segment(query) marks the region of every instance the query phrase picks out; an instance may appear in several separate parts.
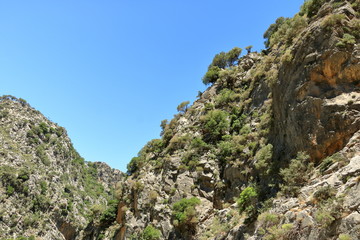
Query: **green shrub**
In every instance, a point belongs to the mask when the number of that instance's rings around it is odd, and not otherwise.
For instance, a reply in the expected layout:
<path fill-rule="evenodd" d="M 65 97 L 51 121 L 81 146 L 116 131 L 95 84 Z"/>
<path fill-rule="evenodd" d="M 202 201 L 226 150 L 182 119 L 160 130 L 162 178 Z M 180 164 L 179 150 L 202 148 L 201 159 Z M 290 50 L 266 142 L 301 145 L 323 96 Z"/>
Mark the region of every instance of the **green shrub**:
<path fill-rule="evenodd" d="M 244 154 L 243 151 L 245 147 L 244 145 L 245 141 L 244 137 L 242 136 L 237 135 L 233 136 L 229 135 L 225 135 L 221 138 L 224 139 L 218 143 L 217 146 L 218 151 L 217 154 L 218 159 L 223 163 L 228 163 L 232 161 L 236 161 L 238 158 Z"/>
<path fill-rule="evenodd" d="M 253 48 L 253 45 L 250 45 L 244 48 L 246 49 L 248 54 L 250 53 L 252 48 Z"/>
<path fill-rule="evenodd" d="M 29 173 L 28 169 L 21 169 L 19 173 L 17 178 L 24 182 L 28 180 L 29 180 L 30 176 L 30 171 Z"/>
<path fill-rule="evenodd" d="M 229 130 L 230 124 L 228 117 L 229 117 L 228 113 L 221 110 L 213 110 L 208 112 L 205 116 L 201 117 L 201 120 L 203 124 L 205 133 L 205 137 L 211 141 L 220 139 L 222 135 L 227 134 L 225 133 Z"/>
<path fill-rule="evenodd" d="M 276 214 L 268 212 L 263 212 L 265 213 L 260 214 L 257 219 L 262 228 L 267 228 L 276 225 L 280 222 L 280 216 Z"/>
<path fill-rule="evenodd" d="M 14 187 L 13 187 L 9 185 L 8 184 L 6 191 L 7 195 L 11 196 L 14 192 L 15 191 Z"/>
<path fill-rule="evenodd" d="M 185 134 L 187 135 L 179 136 L 175 135 L 170 141 L 168 146 L 166 150 L 171 153 L 172 152 L 176 150 L 183 149 L 188 145 L 191 139 L 191 136 L 189 134 Z"/>
<path fill-rule="evenodd" d="M 40 181 L 40 184 L 41 194 L 45 195 L 47 190 L 47 182 L 45 181 Z"/>
<path fill-rule="evenodd" d="M 351 5 L 354 9 L 355 11 L 360 12 L 360 1 L 358 0 L 354 0 L 352 4 Z"/>
<path fill-rule="evenodd" d="M 101 214 L 100 221 L 103 222 L 111 223 L 115 221 L 117 214 L 117 209 L 119 201 L 117 200 L 109 200 L 107 206 L 106 210 Z"/>
<path fill-rule="evenodd" d="M 148 225 L 144 230 L 142 234 L 141 235 L 140 240 L 157 240 L 161 238 L 161 231 L 155 228 L 151 225 Z"/>
<path fill-rule="evenodd" d="M 240 212 L 244 212 L 250 216 L 250 217 L 254 215 L 256 212 L 256 207 L 258 200 L 258 195 L 256 190 L 252 187 L 247 187 L 241 192 L 239 197 L 237 200 L 237 204 Z"/>
<path fill-rule="evenodd" d="M 288 18 L 280 17 L 276 19 L 275 23 L 271 24 L 262 37 L 267 40 L 264 43 L 266 47 L 270 47 L 270 40 L 273 34 L 277 32 L 280 27 Z"/>
<path fill-rule="evenodd" d="M 178 120 L 180 116 L 179 114 L 178 114 L 174 116 L 174 118 L 169 122 L 171 123 L 166 124 L 164 129 L 161 134 L 162 134 L 163 147 L 165 148 L 169 143 L 169 142 L 175 134 L 176 132 L 176 128 Z"/>
<path fill-rule="evenodd" d="M 268 240 L 288 239 L 294 239 L 288 235 L 294 228 L 293 224 L 284 224 L 279 228 L 276 226 L 271 227 L 266 230 L 269 232 L 265 235 L 263 239 Z"/>
<path fill-rule="evenodd" d="M 321 24 L 322 27 L 330 31 L 332 31 L 335 26 L 340 26 L 342 20 L 346 18 L 346 15 L 344 14 L 333 14 L 326 16 L 326 17 Z"/>
<path fill-rule="evenodd" d="M 229 89 L 225 88 L 226 89 L 222 89 L 219 94 L 216 98 L 215 100 L 216 106 L 222 106 L 234 101 L 240 98 L 240 95 L 235 93 L 235 92 Z"/>
<path fill-rule="evenodd" d="M 227 66 L 230 67 L 234 65 L 238 60 L 240 55 L 241 55 L 242 49 L 237 47 L 234 47 L 234 48 L 230 50 L 230 51 L 226 53 L 226 58 Z"/>
<path fill-rule="evenodd" d="M 219 77 L 220 69 L 218 66 L 211 66 L 203 77 L 202 80 L 202 82 L 206 85 L 211 83 L 215 83 Z"/>
<path fill-rule="evenodd" d="M 153 139 L 148 142 L 147 143 L 141 150 L 139 154 L 139 155 L 144 156 L 149 153 L 155 154 L 156 155 L 162 152 L 165 146 L 164 145 L 164 141 L 161 139 Z"/>
<path fill-rule="evenodd" d="M 168 125 L 168 121 L 169 120 L 166 119 L 162 120 L 160 125 L 161 129 L 160 137 L 161 136 L 163 136 L 165 130 L 167 125 Z"/>
<path fill-rule="evenodd" d="M 210 103 L 205 103 L 204 108 L 206 111 L 210 111 L 215 109 L 215 108 L 214 104 Z"/>
<path fill-rule="evenodd" d="M 196 215 L 197 215 L 195 208 L 195 207 L 201 203 L 199 199 L 195 197 L 193 197 L 189 199 L 184 198 L 173 204 L 172 209 L 172 215 L 174 219 L 174 225 L 176 226 L 187 225 L 191 225 L 196 223 L 197 221 Z"/>
<path fill-rule="evenodd" d="M 185 153 L 182 158 L 182 162 L 184 165 L 184 169 L 182 170 L 195 170 L 198 165 L 200 157 L 200 154 L 196 152 L 192 151 L 189 151 Z"/>
<path fill-rule="evenodd" d="M 295 159 L 292 159 L 288 167 L 280 170 L 280 174 L 283 179 L 283 183 L 280 187 L 282 192 L 283 193 L 288 196 L 296 196 L 302 186 L 306 183 L 313 168 L 313 164 L 309 162 L 309 157 L 305 152 L 300 152 Z"/>
<path fill-rule="evenodd" d="M 321 162 L 319 166 L 319 170 L 321 174 L 324 174 L 329 167 L 333 164 L 337 162 L 338 162 L 342 165 L 344 165 L 347 159 L 341 154 L 340 153 L 336 153 L 331 156 L 327 157 Z"/>
<path fill-rule="evenodd" d="M 65 130 L 63 127 L 60 127 L 56 128 L 55 132 L 58 137 L 62 136 L 64 134 Z"/>
<path fill-rule="evenodd" d="M 127 174 L 129 175 L 133 174 L 138 171 L 138 170 L 144 166 L 145 162 L 149 161 L 151 159 L 147 159 L 147 155 L 150 153 L 155 154 L 156 158 L 160 152 L 161 153 L 166 145 L 162 139 L 152 139 L 151 141 L 147 142 L 145 146 L 139 151 L 138 156 L 132 158 L 128 164 L 127 167 Z M 166 129 L 164 134 L 166 135 L 169 130 L 167 129 L 168 127 L 164 121 L 164 128 Z"/>
<path fill-rule="evenodd" d="M 310 18 L 316 15 L 321 7 L 326 1 L 327 0 L 306 0 L 302 6 L 299 14 L 302 16 L 305 15 Z"/>
<path fill-rule="evenodd" d="M 41 218 L 40 213 L 36 213 L 32 214 L 27 214 L 24 218 L 24 222 L 23 220 L 25 227 L 36 227 Z"/>
<path fill-rule="evenodd" d="M 287 49 L 284 53 L 281 58 L 281 61 L 284 63 L 290 63 L 293 59 L 293 55 L 291 49 Z M 277 78 L 278 74 L 278 72 L 274 73 L 277 75 L 272 79 L 268 79 L 270 80 L 273 80 Z M 275 69 L 271 69 L 274 71 L 275 71 Z"/>
<path fill-rule="evenodd" d="M 329 199 L 330 198 L 335 197 L 336 193 L 336 191 L 334 187 L 328 185 L 320 188 L 313 194 L 313 198 L 316 202 L 320 203 L 325 201 Z"/>
<path fill-rule="evenodd" d="M 190 103 L 189 101 L 185 101 L 181 103 L 177 106 L 177 111 L 184 114 L 187 110 Z"/>
<path fill-rule="evenodd" d="M 270 144 L 268 144 L 260 149 L 256 154 L 255 157 L 256 161 L 255 164 L 255 168 L 259 171 L 260 175 L 267 175 L 270 171 L 270 166 L 273 153 L 273 146 Z"/>
<path fill-rule="evenodd" d="M 288 47 L 299 34 L 307 25 L 307 23 L 306 18 L 302 17 L 298 15 L 296 15 L 292 18 L 279 18 L 273 27 L 272 26 L 265 32 L 264 37 L 268 37 L 268 39 L 265 43 L 267 46 L 272 47 L 276 45 L 281 43 L 286 45 Z"/>
<path fill-rule="evenodd" d="M 9 115 L 9 111 L 5 110 L 4 110 L 0 112 L 0 120 L 1 118 L 5 118 Z"/>
<path fill-rule="evenodd" d="M 41 144 L 43 145 L 39 145 L 36 149 L 36 154 L 37 156 L 45 166 L 49 166 L 51 162 L 50 161 L 45 151 L 45 145 Z"/>
<path fill-rule="evenodd" d="M 81 158 L 77 158 L 73 160 L 72 161 L 73 164 L 83 166 L 85 164 L 85 160 L 84 159 L 80 157 Z"/>
<path fill-rule="evenodd" d="M 18 237 L 14 240 L 35 240 L 35 237 L 33 236 L 28 237 L 22 236 Z"/>
<path fill-rule="evenodd" d="M 315 214 L 315 218 L 316 222 L 320 224 L 322 227 L 326 228 L 330 226 L 335 219 L 331 214 L 331 213 L 324 209 L 319 209 Z"/>
<path fill-rule="evenodd" d="M 217 54 L 216 54 L 213 59 L 212 62 L 209 67 L 215 66 L 222 69 L 226 68 L 227 64 L 227 56 L 225 52 L 221 52 Z"/>
<path fill-rule="evenodd" d="M 40 211 L 45 211 L 49 208 L 51 204 L 51 200 L 45 196 L 43 195 L 36 195 L 32 201 L 32 206 L 31 208 L 34 213 Z"/>
<path fill-rule="evenodd" d="M 332 195 L 336 193 L 332 193 L 330 197 L 328 196 L 324 196 L 324 200 L 321 200 L 317 206 L 317 210 L 314 215 L 315 215 L 315 219 L 317 223 L 321 225 L 324 228 L 330 227 L 330 226 L 335 220 L 340 218 L 343 214 L 344 209 L 343 207 L 343 203 L 344 199 L 341 197 L 335 197 Z"/>
<path fill-rule="evenodd" d="M 100 204 L 94 204 L 96 205 L 92 205 L 90 209 L 93 215 L 93 216 L 97 218 L 98 217 L 105 211 L 106 207 L 104 205 Z"/>
<path fill-rule="evenodd" d="M 196 137 L 191 141 L 191 145 L 190 145 L 192 149 L 196 149 L 197 151 L 197 152 L 201 153 L 210 149 L 212 147 L 201 139 L 203 138 L 197 137 Z"/>
<path fill-rule="evenodd" d="M 204 84 L 214 83 L 218 80 L 221 69 L 223 69 L 231 67 L 235 65 L 238 60 L 240 55 L 242 51 L 242 49 L 237 47 L 235 47 L 226 53 L 224 52 L 219 52 L 221 53 L 215 55 L 213 59 L 211 64 L 209 65 L 207 73 L 203 76 L 202 80 Z"/>
<path fill-rule="evenodd" d="M 136 171 L 140 169 L 140 168 L 143 164 L 144 163 L 144 159 L 143 158 L 138 156 L 139 157 L 133 157 L 127 165 L 127 174 L 131 175 L 132 174 L 136 172 Z"/>
<path fill-rule="evenodd" d="M 353 35 L 346 33 L 342 36 L 344 37 L 335 45 L 342 48 L 356 44 L 356 39 Z"/>
<path fill-rule="evenodd" d="M 3 185 L 6 189 L 6 194 L 11 195 L 15 192 L 21 193 L 28 194 L 29 187 L 26 184 L 26 182 L 29 178 L 30 173 L 28 169 L 24 168 L 21 169 L 17 171 L 14 167 L 3 165 L 5 166 L 0 166 L 0 179 Z"/>
<path fill-rule="evenodd" d="M 338 238 L 340 240 L 352 240 L 351 236 L 347 234 L 340 234 Z"/>

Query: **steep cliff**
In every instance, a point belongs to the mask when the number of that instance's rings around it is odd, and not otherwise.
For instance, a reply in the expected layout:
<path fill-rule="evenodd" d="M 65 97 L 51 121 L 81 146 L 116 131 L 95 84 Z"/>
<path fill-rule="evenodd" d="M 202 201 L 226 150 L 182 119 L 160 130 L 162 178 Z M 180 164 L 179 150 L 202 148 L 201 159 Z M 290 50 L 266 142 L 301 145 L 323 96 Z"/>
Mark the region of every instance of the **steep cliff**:
<path fill-rule="evenodd" d="M 234 48 L 229 52 L 216 55 L 203 79 L 204 83 L 211 84 L 190 107 L 187 101 L 178 106 L 178 112 L 171 121 L 163 120 L 161 138 L 150 140 L 130 162 L 126 176 L 102 163 L 85 162 L 74 149 L 64 129 L 51 122 L 21 99 L 5 96 L 0 99 L 0 239 L 27 237 L 31 239 L 139 239 L 143 240 L 172 239 L 230 240 L 243 239 L 360 239 L 360 4 L 360 0 L 307 0 L 294 18 L 279 18 L 264 34 L 267 49 L 259 53 L 249 51 L 239 59 L 240 48 Z"/>
<path fill-rule="evenodd" d="M 179 112 L 170 122 L 162 121 L 161 139 L 151 140 L 128 165 L 129 177 L 116 188 L 119 201 L 115 239 L 318 239 L 360 239 L 359 191 L 360 121 L 360 39 L 359 1 L 335 1 L 315 0 L 305 2 L 299 14 L 290 19 L 280 18 L 265 33 L 268 49 L 261 53 L 249 53 L 238 60 L 236 65 L 210 66 L 204 82 L 214 83 L 189 107 L 182 103 L 178 108 Z"/>
<path fill-rule="evenodd" d="M 73 147 L 71 142 L 66 133 L 65 129 L 51 122 L 22 99 L 18 99 L 11 96 L 3 96 L 0 100 L 0 205 L 0 239 L 27 237 L 37 237 L 37 239 L 98 239 L 102 225 L 107 226 L 116 218 L 106 215 L 106 208 L 114 204 L 113 191 L 115 184 L 122 179 L 122 174 L 119 170 L 115 170 L 103 163 L 95 163 L 85 162 Z"/>

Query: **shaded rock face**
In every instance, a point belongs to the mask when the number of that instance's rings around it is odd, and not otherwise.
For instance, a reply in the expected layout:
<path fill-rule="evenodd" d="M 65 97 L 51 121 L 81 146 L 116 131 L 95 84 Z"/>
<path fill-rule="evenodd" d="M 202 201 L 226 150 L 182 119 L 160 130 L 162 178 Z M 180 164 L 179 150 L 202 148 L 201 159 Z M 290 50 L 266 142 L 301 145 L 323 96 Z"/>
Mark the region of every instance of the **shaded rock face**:
<path fill-rule="evenodd" d="M 292 52 L 295 58 L 291 63 L 281 66 L 279 73 L 279 78 L 274 87 L 273 92 L 274 126 L 276 135 L 274 142 L 276 157 L 285 159 L 295 155 L 298 151 L 307 151 L 314 162 L 318 162 L 325 157 L 337 152 L 344 147 L 350 138 L 359 128 L 360 122 L 359 118 L 360 62 L 360 54 L 355 50 L 359 45 L 355 45 L 350 49 L 342 51 L 333 47 L 337 40 L 331 38 L 330 33 L 317 30 L 318 26 L 309 26 L 315 28 L 312 32 L 299 41 Z M 316 46 L 325 37 L 330 38 L 321 45 L 325 47 L 323 51 Z"/>
<path fill-rule="evenodd" d="M 69 223 L 64 221 L 59 218 L 57 222 L 57 227 L 58 229 L 66 240 L 74 240 L 76 238 L 76 234 L 77 232 L 76 228 Z"/>

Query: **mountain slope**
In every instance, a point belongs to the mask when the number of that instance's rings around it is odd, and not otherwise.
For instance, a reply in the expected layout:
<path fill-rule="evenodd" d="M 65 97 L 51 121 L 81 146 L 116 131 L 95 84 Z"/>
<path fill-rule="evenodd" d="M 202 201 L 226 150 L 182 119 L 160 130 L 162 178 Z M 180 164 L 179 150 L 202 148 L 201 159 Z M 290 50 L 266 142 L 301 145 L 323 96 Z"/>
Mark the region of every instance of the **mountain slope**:
<path fill-rule="evenodd" d="M 177 107 L 179 112 L 171 121 L 163 120 L 161 138 L 149 141 L 129 163 L 127 177 L 101 163 L 86 163 L 74 149 L 64 129 L 51 122 L 21 99 L 3 95 L 0 100 L 0 239 L 35 239 L 138 239 L 145 240 L 168 239 L 227 239 L 360 239 L 360 55 L 360 0 L 307 0 L 294 18 L 280 18 L 265 32 L 267 50 L 252 53 L 250 46 L 246 55 L 239 58 L 241 50 L 237 48 L 216 55 L 203 79 L 204 83 L 212 85 L 190 106 L 186 101 Z"/>
<path fill-rule="evenodd" d="M 38 112 L 29 106 L 24 100 L 9 96 L 3 96 L 0 100 L 0 181 L 0 238 L 2 239 L 34 236 L 40 239 L 81 239 L 85 236 L 93 234 L 94 236 L 99 234 L 101 224 L 107 225 L 108 221 L 112 222 L 111 216 L 103 215 L 108 205 L 113 201 L 113 189 L 115 185 L 122 177 L 122 173 L 109 167 L 103 163 L 95 163 L 85 162 L 73 147 L 70 140 L 67 136 L 65 129 L 51 122 Z M 99 218 L 94 223 L 93 218 Z"/>
<path fill-rule="evenodd" d="M 220 64 L 218 60 L 227 53 L 217 55 L 204 78 L 204 82 L 213 84 L 188 108 L 185 103 L 178 106 L 179 113 L 170 122 L 162 121 L 162 138 L 151 140 L 128 165 L 130 177 L 116 190 L 120 200 L 117 219 L 119 229 L 114 239 L 325 239 L 356 239 L 360 237 L 359 226 L 359 198 L 355 197 L 359 187 L 360 75 L 360 39 L 359 1 L 336 1 L 314 0 L 305 2 L 299 14 L 289 19 L 280 18 L 265 33 L 268 49 L 261 53 L 249 53 L 238 60 L 237 64 Z"/>

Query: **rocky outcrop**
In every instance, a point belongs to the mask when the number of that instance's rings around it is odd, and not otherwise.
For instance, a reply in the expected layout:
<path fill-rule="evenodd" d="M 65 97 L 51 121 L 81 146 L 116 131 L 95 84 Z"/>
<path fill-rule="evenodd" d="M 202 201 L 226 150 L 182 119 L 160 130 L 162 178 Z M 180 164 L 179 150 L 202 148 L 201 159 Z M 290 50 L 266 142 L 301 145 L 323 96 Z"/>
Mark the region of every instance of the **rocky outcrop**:
<path fill-rule="evenodd" d="M 290 48 L 293 59 L 290 63 L 282 65 L 279 70 L 279 76 L 273 90 L 273 103 L 276 138 L 274 142 L 275 152 L 279 158 L 287 159 L 300 151 L 307 151 L 311 156 L 314 162 L 318 162 L 330 155 L 342 149 L 353 134 L 358 130 L 359 122 L 359 107 L 358 103 L 359 95 L 360 57 L 358 49 L 360 44 L 349 45 L 346 49 L 336 47 L 344 28 L 333 27 L 329 30 L 323 26 L 328 16 L 336 14 L 344 14 L 344 27 L 356 21 L 354 11 L 349 2 L 339 9 L 334 9 L 331 13 L 325 4 L 322 10 L 327 9 L 327 15 L 312 22 L 302 34 L 303 36 Z"/>
<path fill-rule="evenodd" d="M 359 190 L 360 184 L 359 180 L 360 172 L 360 140 L 358 131 L 348 142 L 342 150 L 337 153 L 342 155 L 344 161 L 350 161 L 340 168 L 339 162 L 335 162 L 333 165 L 329 166 L 327 173 L 323 175 L 317 171 L 309 181 L 309 184 L 301 189 L 300 194 L 298 198 L 279 198 L 274 201 L 274 207 L 264 214 L 278 218 L 275 226 L 281 230 L 281 226 L 291 226 L 290 231 L 281 233 L 285 236 L 293 236 L 293 239 L 337 239 L 341 235 L 347 236 L 347 239 L 358 239 L 360 236 L 359 222 L 360 224 L 359 211 L 360 203 Z M 255 235 L 250 239 L 258 239 L 264 237 L 264 229 L 269 228 L 264 221 L 258 221 L 255 230 Z"/>
<path fill-rule="evenodd" d="M 0 143 L 0 239 L 34 236 L 43 239 L 97 239 L 100 231 L 93 229 L 99 233 L 92 238 L 87 238 L 83 231 L 87 226 L 92 224 L 92 219 L 105 210 L 109 200 L 113 198 L 112 193 L 116 182 L 122 180 L 122 173 L 109 167 L 103 163 L 95 163 L 85 162 L 73 147 L 71 142 L 66 133 L 65 129 L 51 122 L 40 113 L 34 109 L 24 100 L 9 96 L 3 96 L 0 100 Z"/>

